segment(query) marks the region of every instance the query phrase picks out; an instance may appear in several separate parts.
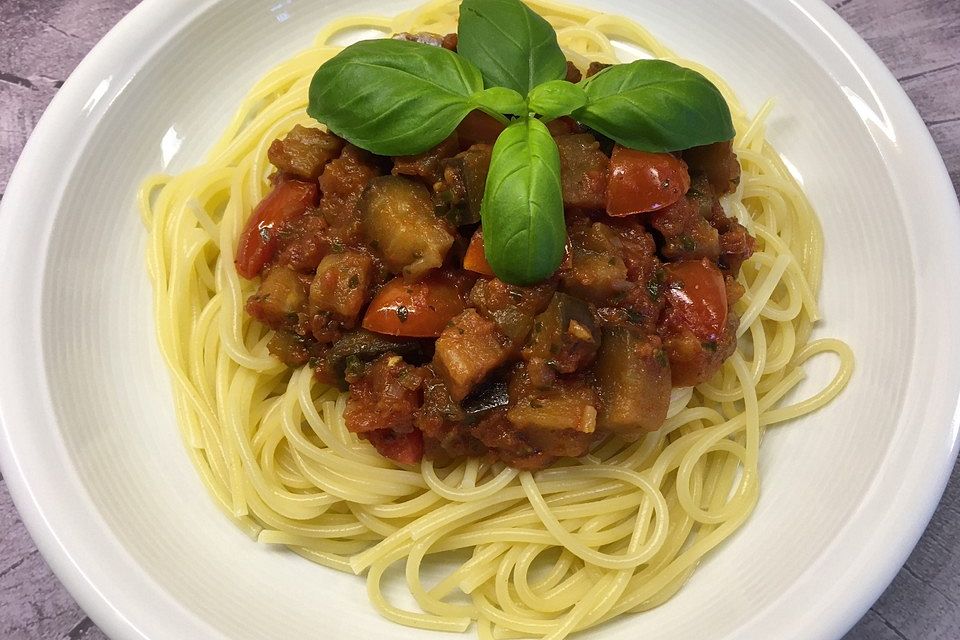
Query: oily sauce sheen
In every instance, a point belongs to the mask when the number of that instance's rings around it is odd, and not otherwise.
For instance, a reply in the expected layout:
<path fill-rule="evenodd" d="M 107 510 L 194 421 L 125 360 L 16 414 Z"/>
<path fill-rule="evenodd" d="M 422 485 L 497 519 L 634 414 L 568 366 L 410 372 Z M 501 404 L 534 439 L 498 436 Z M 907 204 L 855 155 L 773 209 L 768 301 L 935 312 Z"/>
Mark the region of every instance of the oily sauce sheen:
<path fill-rule="evenodd" d="M 269 351 L 292 368 L 310 364 L 319 380 L 351 391 L 344 416 L 349 430 L 368 440 L 383 455 L 402 464 L 470 456 L 488 457 L 522 469 L 539 469 L 559 458 L 583 456 L 598 439 L 613 434 L 630 441 L 662 426 L 673 387 L 694 385 L 709 379 L 735 349 L 739 318 L 732 308 L 743 292 L 735 277 L 755 247 L 754 239 L 722 209 L 717 198 L 735 189 L 741 171 L 729 141 L 666 155 L 625 149 L 563 117 L 548 124 L 560 151 L 562 188 L 568 239 L 564 261 L 551 278 L 534 286 L 519 287 L 497 279 L 484 256 L 480 209 L 492 145 L 503 125 L 476 111 L 443 143 L 417 156 L 389 158 L 373 155 L 322 129 L 297 126 L 269 148 L 274 188 L 252 213 L 238 245 L 236 267 L 242 277 L 259 280 L 259 289 L 246 303 L 248 314 L 275 330 Z M 453 48 L 453 39 L 436 36 L 438 44 Z"/>

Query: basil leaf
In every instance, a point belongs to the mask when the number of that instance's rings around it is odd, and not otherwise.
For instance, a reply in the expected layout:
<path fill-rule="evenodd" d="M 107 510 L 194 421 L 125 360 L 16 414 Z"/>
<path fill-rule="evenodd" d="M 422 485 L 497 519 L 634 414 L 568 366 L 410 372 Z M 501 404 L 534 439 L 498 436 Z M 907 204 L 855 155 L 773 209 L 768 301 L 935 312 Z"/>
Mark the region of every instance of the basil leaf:
<path fill-rule="evenodd" d="M 589 98 L 588 104 L 573 114 L 578 121 L 625 146 L 646 152 L 670 152 L 732 139 L 735 133 L 728 105 L 717 88 L 702 75 L 692 70 L 661 60 L 642 60 L 626 64 L 614 65 L 580 83 Z"/>
<path fill-rule="evenodd" d="M 529 95 L 529 109 L 547 119 L 552 119 L 569 115 L 587 103 L 587 96 L 584 90 L 579 86 L 563 80 L 554 80 L 540 85 L 534 88 Z"/>
<path fill-rule="evenodd" d="M 346 48 L 319 68 L 313 78 L 309 92 L 308 114 L 357 146 L 381 155 L 411 155 L 427 150 L 445 139 L 474 107 L 470 97 L 484 88 L 480 72 L 467 60 L 444 48 L 400 40 L 380 39 L 358 42 Z"/>
<path fill-rule="evenodd" d="M 519 285 L 529 285 L 548 278 L 559 266 L 563 258 L 566 236 L 560 177 L 560 164 L 558 148 L 545 125 L 537 119 L 528 118 L 514 122 L 501 133 L 493 148 L 481 211 L 486 257 L 496 275 L 506 282 Z"/>
<path fill-rule="evenodd" d="M 566 72 L 566 59 L 558 44 L 556 33 L 548 22 L 518 0 L 465 0 L 461 3 L 458 30 L 458 53 L 473 63 L 480 69 L 487 87 L 500 86 L 512 89 L 525 96 L 536 86 L 546 81 L 565 78 Z"/>
<path fill-rule="evenodd" d="M 499 119 L 500 114 L 527 115 L 528 111 L 527 103 L 523 96 L 514 90 L 503 87 L 492 87 L 479 92 L 472 97 L 475 104 L 479 107 L 495 113 Z"/>

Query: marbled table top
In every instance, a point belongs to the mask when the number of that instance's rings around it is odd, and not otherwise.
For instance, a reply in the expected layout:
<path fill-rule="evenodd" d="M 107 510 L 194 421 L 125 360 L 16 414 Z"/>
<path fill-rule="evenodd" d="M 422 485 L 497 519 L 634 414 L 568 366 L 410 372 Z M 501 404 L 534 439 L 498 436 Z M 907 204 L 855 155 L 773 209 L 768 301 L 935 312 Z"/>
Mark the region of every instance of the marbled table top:
<path fill-rule="evenodd" d="M 84 55 L 139 0 L 0 0 L 0 195 L 3 191 L 22 146 L 51 98 Z M 863 36 L 895 74 L 920 111 L 944 157 L 955 187 L 960 187 L 960 0 L 829 0 L 834 9 Z M 956 468 L 940 505 L 921 541 L 891 586 L 843 640 L 960 640 L 960 467 Z M 0 640 L 100 640 L 105 637 L 78 607 L 46 565 L 23 527 L 0 476 Z"/>

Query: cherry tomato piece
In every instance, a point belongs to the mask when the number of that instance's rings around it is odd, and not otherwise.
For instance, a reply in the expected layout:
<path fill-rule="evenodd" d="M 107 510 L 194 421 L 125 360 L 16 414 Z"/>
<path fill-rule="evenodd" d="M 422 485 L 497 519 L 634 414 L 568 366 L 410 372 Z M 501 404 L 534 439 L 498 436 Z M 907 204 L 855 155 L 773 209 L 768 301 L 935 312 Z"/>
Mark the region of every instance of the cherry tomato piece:
<path fill-rule="evenodd" d="M 410 283 L 399 277 L 387 282 L 376 295 L 367 309 L 362 325 L 367 330 L 388 335 L 410 337 L 438 337 L 451 319 L 463 311 L 466 306 L 464 296 L 468 288 L 468 279 L 459 274 L 451 273 L 434 273 L 415 283 Z"/>
<path fill-rule="evenodd" d="M 278 240 L 277 232 L 280 225 L 299 216 L 316 203 L 318 192 L 318 184 L 292 180 L 287 180 L 277 185 L 258 205 L 249 219 L 241 234 L 234 263 L 238 274 L 247 279 L 252 279 L 258 275 L 266 263 L 272 259 L 277 250 Z"/>
<path fill-rule="evenodd" d="M 482 229 L 477 229 L 472 238 L 463 260 L 463 269 L 484 275 L 492 278 L 495 274 L 485 256 L 483 241 Z"/>
<path fill-rule="evenodd" d="M 723 275 L 713 263 L 706 259 L 665 264 L 666 278 L 666 295 L 667 307 L 665 323 L 678 328 L 686 327 L 703 342 L 717 341 L 724 329 L 727 320 L 728 308 L 726 290 Z"/>
<path fill-rule="evenodd" d="M 606 206 L 608 215 L 619 217 L 660 210 L 675 203 L 683 197 L 690 187 L 690 178 L 685 162 L 669 153 L 651 153 L 633 150 L 616 145 L 611 156 Z"/>

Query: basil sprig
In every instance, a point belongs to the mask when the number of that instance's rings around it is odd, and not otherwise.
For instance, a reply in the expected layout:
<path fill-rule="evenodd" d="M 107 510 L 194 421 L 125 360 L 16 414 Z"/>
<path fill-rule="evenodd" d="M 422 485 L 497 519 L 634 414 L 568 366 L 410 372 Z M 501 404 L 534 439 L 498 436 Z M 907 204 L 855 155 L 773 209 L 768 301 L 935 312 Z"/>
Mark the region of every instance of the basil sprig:
<path fill-rule="evenodd" d="M 566 240 L 558 148 L 543 122 L 568 115 L 626 147 L 652 152 L 676 151 L 733 138 L 734 131 L 728 106 L 717 88 L 699 73 L 665 61 L 645 60 L 610 67 L 576 85 L 566 81 L 566 60 L 551 26 L 519 0 L 462 0 L 460 12 L 457 53 L 425 44 L 387 39 L 357 42 L 318 68 L 310 87 L 308 114 L 354 144 L 379 155 L 410 155 L 423 152 L 445 140 L 471 111 L 479 109 L 509 125 L 494 144 L 481 211 L 486 256 L 498 278 L 514 284 L 530 284 L 550 277 L 561 263 Z"/>

